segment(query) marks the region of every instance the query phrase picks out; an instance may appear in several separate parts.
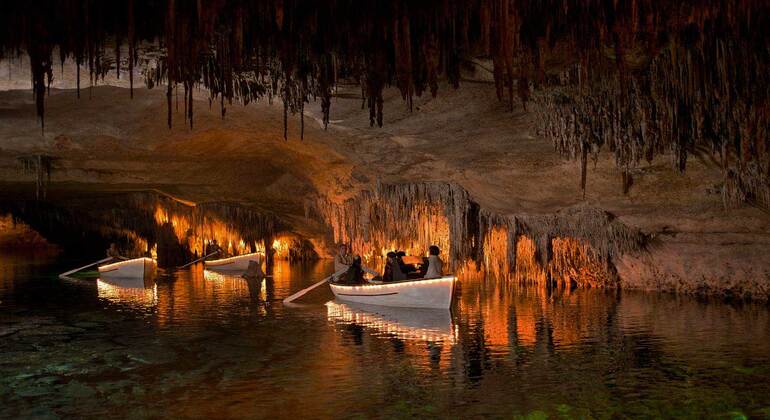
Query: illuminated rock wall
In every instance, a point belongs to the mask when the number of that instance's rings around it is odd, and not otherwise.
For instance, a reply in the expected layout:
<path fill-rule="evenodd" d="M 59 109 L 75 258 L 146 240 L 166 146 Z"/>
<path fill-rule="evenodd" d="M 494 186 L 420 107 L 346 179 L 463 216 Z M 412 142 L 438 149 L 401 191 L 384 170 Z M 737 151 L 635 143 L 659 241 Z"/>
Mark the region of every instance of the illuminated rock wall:
<path fill-rule="evenodd" d="M 569 209 L 553 215 L 534 216 L 496 215 L 482 210 L 460 186 L 444 183 L 420 183 L 399 185 L 379 184 L 374 191 L 366 191 L 356 198 L 338 204 L 322 198 L 309 210 L 330 224 L 335 242 L 350 243 L 354 251 L 366 259 L 381 258 L 387 251 L 401 249 L 413 255 L 425 255 L 429 245 L 438 245 L 442 250 L 442 256 L 457 271 L 483 269 L 502 279 L 543 284 L 552 283 L 559 286 L 616 287 L 618 283 L 612 261 L 625 254 L 643 251 L 646 238 L 639 232 L 620 223 L 607 213 L 589 208 Z"/>

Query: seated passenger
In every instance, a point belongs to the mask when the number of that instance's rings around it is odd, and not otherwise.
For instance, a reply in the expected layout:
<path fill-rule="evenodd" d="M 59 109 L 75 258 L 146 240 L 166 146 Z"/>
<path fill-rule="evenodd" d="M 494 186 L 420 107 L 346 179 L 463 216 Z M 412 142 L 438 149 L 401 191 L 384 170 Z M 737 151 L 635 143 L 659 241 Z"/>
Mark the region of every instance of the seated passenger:
<path fill-rule="evenodd" d="M 225 257 L 223 250 L 219 245 L 216 239 L 212 239 L 206 246 L 205 253 L 206 256 L 210 256 L 214 259 L 221 258 Z M 216 254 L 218 255 L 211 255 Z"/>
<path fill-rule="evenodd" d="M 443 268 L 443 261 L 439 258 L 440 250 L 437 246 L 433 245 L 429 247 L 428 267 L 425 274 L 425 278 L 436 278 L 442 276 Z"/>
<path fill-rule="evenodd" d="M 388 262 L 386 265 L 386 270 L 389 265 L 390 276 L 389 280 L 382 279 L 385 281 L 397 281 L 406 280 L 407 276 L 405 272 L 402 267 L 403 263 L 395 252 L 388 252 Z"/>
<path fill-rule="evenodd" d="M 392 267 L 396 260 L 397 254 L 391 251 L 386 254 L 385 265 L 384 267 L 382 281 L 389 282 L 393 281 Z"/>
<path fill-rule="evenodd" d="M 360 256 L 356 256 L 353 260 L 347 271 L 340 276 L 339 283 L 351 285 L 361 284 L 364 283 L 363 270 L 361 266 L 361 260 Z"/>
<path fill-rule="evenodd" d="M 404 261 L 404 257 L 408 256 L 407 255 L 405 251 L 398 251 L 397 254 L 397 259 L 400 267 L 403 272 L 408 275 L 409 274 L 418 270 L 416 268 L 414 265 L 410 264 L 406 264 Z"/>
<path fill-rule="evenodd" d="M 334 268 L 335 272 L 339 272 L 346 269 L 350 267 L 353 261 L 352 255 L 348 253 L 348 249 L 346 244 L 340 244 L 338 253 L 335 257 L 334 262 Z"/>
<path fill-rule="evenodd" d="M 420 264 L 418 257 L 408 256 L 404 251 L 400 251 L 396 253 L 399 266 L 408 279 L 418 279 L 423 277 L 423 273 L 416 267 Z"/>
<path fill-rule="evenodd" d="M 116 258 L 120 256 L 120 252 L 117 247 L 115 243 L 111 243 L 109 248 L 106 251 L 106 256 Z"/>
<path fill-rule="evenodd" d="M 422 262 L 419 266 L 418 275 L 419 273 L 420 278 L 425 278 L 428 269 L 429 263 L 429 258 L 427 257 L 422 257 Z"/>

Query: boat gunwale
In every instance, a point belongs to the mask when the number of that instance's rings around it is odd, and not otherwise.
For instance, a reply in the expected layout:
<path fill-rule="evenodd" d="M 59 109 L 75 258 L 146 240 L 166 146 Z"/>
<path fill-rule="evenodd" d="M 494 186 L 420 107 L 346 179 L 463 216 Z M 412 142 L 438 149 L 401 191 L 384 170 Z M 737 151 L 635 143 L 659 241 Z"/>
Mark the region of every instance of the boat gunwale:
<path fill-rule="evenodd" d="M 414 283 L 416 284 L 429 282 L 432 283 L 436 283 L 449 281 L 453 282 L 457 280 L 456 276 L 452 275 L 444 276 L 435 278 L 423 279 L 408 279 L 391 282 L 375 283 L 352 285 L 348 285 L 330 282 L 330 286 L 343 288 L 346 289 L 361 289 L 370 288 L 378 286 L 391 287 L 406 286 L 410 283 Z"/>
<path fill-rule="evenodd" d="M 148 260 L 154 263 L 155 261 L 154 259 L 146 257 L 140 257 L 138 258 L 130 259 L 111 263 L 104 265 L 96 267 L 100 273 L 109 272 L 117 270 L 121 268 L 120 265 L 127 263 L 135 263 L 139 261 L 136 261 L 142 259 L 144 264 Z"/>
<path fill-rule="evenodd" d="M 204 263 L 205 265 L 214 266 L 225 265 L 230 264 L 243 258 L 243 257 L 256 256 L 261 258 L 262 254 L 254 252 L 256 253 L 251 253 L 245 254 L 214 260 L 205 260 Z"/>

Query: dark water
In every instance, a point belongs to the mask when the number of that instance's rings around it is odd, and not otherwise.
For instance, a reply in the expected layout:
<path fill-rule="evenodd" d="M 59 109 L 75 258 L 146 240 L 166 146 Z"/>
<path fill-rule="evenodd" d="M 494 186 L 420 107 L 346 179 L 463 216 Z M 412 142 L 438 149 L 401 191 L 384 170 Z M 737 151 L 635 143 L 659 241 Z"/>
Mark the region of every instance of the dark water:
<path fill-rule="evenodd" d="M 770 418 L 770 310 L 764 305 L 731 305 L 656 294 L 578 291 L 548 295 L 541 290 L 506 288 L 489 281 L 463 279 L 453 312 L 376 310 L 329 302 L 326 290 L 309 296 L 307 306 L 287 309 L 279 300 L 322 277 L 330 268 L 327 262 L 308 265 L 278 264 L 273 280 L 255 281 L 203 272 L 202 267 L 160 276 L 157 283 L 140 288 L 124 288 L 94 280 L 58 280 L 54 274 L 77 264 L 40 258 L 0 256 L 0 418 L 111 417 L 213 418 L 226 417 L 425 417 L 470 418 L 484 416 L 505 418 L 672 417 Z"/>

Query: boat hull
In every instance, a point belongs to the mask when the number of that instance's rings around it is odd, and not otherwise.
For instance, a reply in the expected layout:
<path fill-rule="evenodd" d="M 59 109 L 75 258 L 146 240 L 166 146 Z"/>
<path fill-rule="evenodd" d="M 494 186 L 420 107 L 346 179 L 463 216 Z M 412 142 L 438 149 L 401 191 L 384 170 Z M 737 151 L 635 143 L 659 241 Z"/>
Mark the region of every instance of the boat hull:
<path fill-rule="evenodd" d="M 250 261 L 255 261 L 259 264 L 261 264 L 261 255 L 256 253 L 250 253 L 252 254 L 247 254 L 223 259 L 204 261 L 204 264 L 207 269 L 222 271 L 247 271 Z"/>
<path fill-rule="evenodd" d="M 148 258 L 137 258 L 104 265 L 98 267 L 100 277 L 111 279 L 143 279 L 152 277 L 155 273 L 157 268 L 157 264 L 155 260 Z"/>
<path fill-rule="evenodd" d="M 447 309 L 451 306 L 455 279 L 453 275 L 439 278 L 423 280 L 412 280 L 372 285 L 357 285 L 353 286 L 330 283 L 331 290 L 339 300 L 364 304 L 395 307 Z"/>

